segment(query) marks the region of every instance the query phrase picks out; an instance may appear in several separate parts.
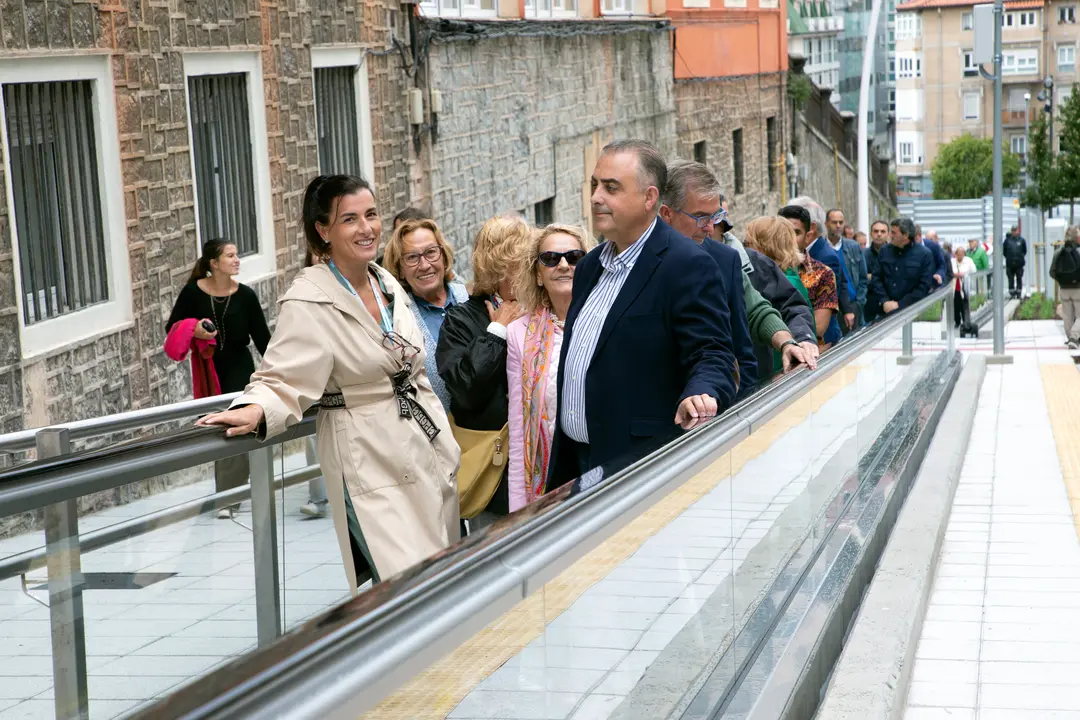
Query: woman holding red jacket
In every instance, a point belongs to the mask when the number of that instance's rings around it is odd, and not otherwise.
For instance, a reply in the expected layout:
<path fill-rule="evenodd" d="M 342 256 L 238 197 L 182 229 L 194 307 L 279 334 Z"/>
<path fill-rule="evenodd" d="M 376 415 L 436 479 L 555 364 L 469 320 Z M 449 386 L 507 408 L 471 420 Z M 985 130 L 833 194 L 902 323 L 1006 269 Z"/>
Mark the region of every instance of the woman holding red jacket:
<path fill-rule="evenodd" d="M 180 292 L 166 325 L 166 352 L 173 360 L 184 361 L 189 350 L 194 351 L 192 358 L 193 386 L 196 398 L 222 393 L 240 392 L 247 386 L 255 367 L 248 345 L 253 341 L 260 354 L 265 352 L 270 339 L 270 332 L 257 296 L 251 288 L 238 282 L 240 259 L 236 245 L 224 239 L 212 239 L 206 243 L 187 283 Z M 220 492 L 242 485 L 248 481 L 247 456 L 242 455 L 215 462 L 216 491 Z M 231 518 L 235 505 L 218 511 L 218 518 Z M 210 362 L 204 360 L 209 354 Z"/>

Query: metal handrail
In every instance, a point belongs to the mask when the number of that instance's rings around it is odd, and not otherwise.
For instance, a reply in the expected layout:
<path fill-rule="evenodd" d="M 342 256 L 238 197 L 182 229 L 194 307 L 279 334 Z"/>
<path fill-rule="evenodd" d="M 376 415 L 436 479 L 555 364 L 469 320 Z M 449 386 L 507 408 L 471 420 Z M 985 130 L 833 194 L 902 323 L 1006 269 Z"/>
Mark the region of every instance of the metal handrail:
<path fill-rule="evenodd" d="M 856 333 L 822 356 L 818 371 L 796 370 L 710 423 L 684 435 L 596 485 L 567 485 L 422 565 L 321 615 L 273 644 L 241 658 L 149 708 L 140 717 L 199 718 L 354 717 L 529 595 L 759 428 L 764 423 L 886 336 L 914 320 L 927 307 L 952 295 L 951 284 L 934 291 L 928 297 Z"/>
<path fill-rule="evenodd" d="M 232 393 L 136 410 L 39 428 L 33 428 L 0 435 L 0 452 L 16 452 L 35 448 L 35 438 L 40 431 L 48 429 L 68 429 L 71 440 L 85 439 L 183 419 L 224 409 L 242 393 Z"/>

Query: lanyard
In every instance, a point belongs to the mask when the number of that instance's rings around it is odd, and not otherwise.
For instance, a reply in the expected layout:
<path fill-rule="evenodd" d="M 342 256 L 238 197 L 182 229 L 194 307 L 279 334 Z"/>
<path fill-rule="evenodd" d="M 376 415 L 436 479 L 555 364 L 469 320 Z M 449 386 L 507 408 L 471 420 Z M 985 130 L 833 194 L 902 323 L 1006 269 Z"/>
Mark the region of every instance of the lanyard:
<path fill-rule="evenodd" d="M 379 286 L 369 272 L 368 279 L 377 303 L 380 313 L 380 326 L 384 333 L 388 334 L 393 332 L 394 328 L 392 316 L 385 304 Z M 356 291 L 340 271 L 332 260 L 328 260 L 328 265 L 335 276 L 341 284 L 355 296 L 359 296 Z"/>
<path fill-rule="evenodd" d="M 441 431 L 424 409 L 413 397 L 417 391 L 410 381 L 411 363 L 405 363 L 404 367 L 392 376 L 391 381 L 400 416 L 404 418 L 412 417 L 419 425 L 431 443 Z M 390 337 L 394 332 L 393 319 L 382 298 L 382 294 L 374 278 L 369 274 L 369 280 L 380 311 L 380 325 L 385 335 Z M 327 265 L 341 284 L 356 297 L 356 291 L 331 259 Z"/>

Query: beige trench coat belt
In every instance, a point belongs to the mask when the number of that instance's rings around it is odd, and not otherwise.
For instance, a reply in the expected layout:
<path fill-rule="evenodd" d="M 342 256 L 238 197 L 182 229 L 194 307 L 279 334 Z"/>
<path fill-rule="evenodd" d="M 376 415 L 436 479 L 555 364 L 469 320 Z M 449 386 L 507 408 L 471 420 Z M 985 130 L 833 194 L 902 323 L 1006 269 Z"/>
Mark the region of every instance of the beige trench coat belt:
<path fill-rule="evenodd" d="M 387 393 L 392 394 L 398 402 L 402 417 L 412 417 L 423 429 L 429 441 L 433 442 L 440 430 L 424 409 L 411 395 L 408 391 L 415 392 L 407 380 L 404 388 L 397 387 L 389 377 L 375 382 L 342 387 L 338 393 L 326 392 L 319 400 L 320 407 L 324 410 L 346 409 L 360 406 L 373 402 L 385 400 Z"/>

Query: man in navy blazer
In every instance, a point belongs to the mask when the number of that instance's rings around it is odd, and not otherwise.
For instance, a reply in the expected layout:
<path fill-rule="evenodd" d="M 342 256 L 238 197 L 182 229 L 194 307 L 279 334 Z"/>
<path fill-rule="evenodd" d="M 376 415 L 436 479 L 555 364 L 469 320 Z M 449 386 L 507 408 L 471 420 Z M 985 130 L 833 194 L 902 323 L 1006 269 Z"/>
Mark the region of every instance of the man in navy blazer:
<path fill-rule="evenodd" d="M 731 320 L 724 287 L 715 261 L 706 252 L 657 217 L 667 173 L 665 161 L 655 148 L 644 141 L 624 140 L 607 144 L 598 160 L 591 179 L 594 228 L 607 240 L 576 265 L 572 302 L 567 315 L 558 376 L 559 405 L 550 463 L 548 490 L 559 487 L 592 468 L 614 462 L 630 462 L 665 435 L 702 424 L 730 405 L 738 390 L 739 382 L 731 337 Z"/>

